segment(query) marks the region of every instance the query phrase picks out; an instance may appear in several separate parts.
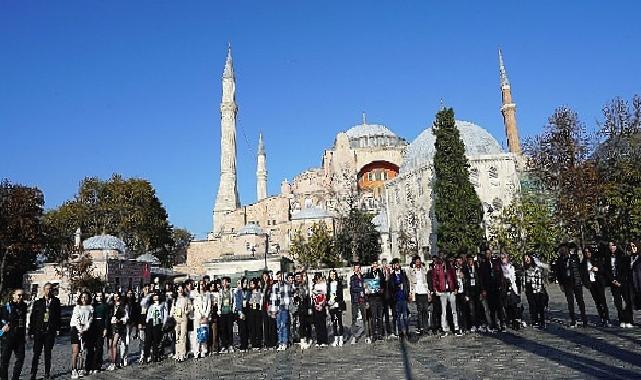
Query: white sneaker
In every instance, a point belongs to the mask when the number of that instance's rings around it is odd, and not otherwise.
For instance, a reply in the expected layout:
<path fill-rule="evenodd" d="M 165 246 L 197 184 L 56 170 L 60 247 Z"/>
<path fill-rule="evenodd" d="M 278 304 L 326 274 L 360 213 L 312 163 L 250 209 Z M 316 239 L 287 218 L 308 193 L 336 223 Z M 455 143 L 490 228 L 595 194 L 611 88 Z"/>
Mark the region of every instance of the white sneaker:
<path fill-rule="evenodd" d="M 338 342 L 340 347 L 342 347 L 344 342 L 344 340 L 342 336 L 338 338 Z"/>
<path fill-rule="evenodd" d="M 114 365 L 113 363 L 109 365 L 107 369 L 109 371 L 114 371 L 116 368 L 115 363 Z"/>
<path fill-rule="evenodd" d="M 76 370 L 72 370 L 71 377 L 71 379 L 79 379 L 78 371 Z"/>
<path fill-rule="evenodd" d="M 229 349 L 229 353 L 233 353 L 234 351 L 234 350 L 233 346 L 230 346 Z"/>
<path fill-rule="evenodd" d="M 475 333 L 477 330 L 477 328 L 473 326 L 472 328 L 471 326 L 470 332 Z"/>
<path fill-rule="evenodd" d="M 620 327 L 622 328 L 626 328 L 626 323 L 620 323 Z"/>
<path fill-rule="evenodd" d="M 356 344 L 356 338 L 354 337 L 352 337 L 350 343 L 351 344 L 353 345 Z"/>
<path fill-rule="evenodd" d="M 632 323 L 627 323 L 626 326 L 628 328 L 633 328 L 633 327 Z"/>
<path fill-rule="evenodd" d="M 366 344 L 371 344 L 372 342 L 370 337 L 367 337 L 366 340 Z"/>

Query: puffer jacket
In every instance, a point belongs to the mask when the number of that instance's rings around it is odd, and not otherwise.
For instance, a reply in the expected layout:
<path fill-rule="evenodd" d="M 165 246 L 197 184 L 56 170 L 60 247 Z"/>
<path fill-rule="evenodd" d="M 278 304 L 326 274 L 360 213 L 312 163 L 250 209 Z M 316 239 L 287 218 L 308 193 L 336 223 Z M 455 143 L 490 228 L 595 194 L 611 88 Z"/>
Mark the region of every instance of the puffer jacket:
<path fill-rule="evenodd" d="M 456 292 L 458 285 L 455 269 L 451 266 L 443 261 L 439 261 L 434 264 L 434 268 L 432 272 L 432 278 L 434 291 L 438 293 L 451 292 Z"/>

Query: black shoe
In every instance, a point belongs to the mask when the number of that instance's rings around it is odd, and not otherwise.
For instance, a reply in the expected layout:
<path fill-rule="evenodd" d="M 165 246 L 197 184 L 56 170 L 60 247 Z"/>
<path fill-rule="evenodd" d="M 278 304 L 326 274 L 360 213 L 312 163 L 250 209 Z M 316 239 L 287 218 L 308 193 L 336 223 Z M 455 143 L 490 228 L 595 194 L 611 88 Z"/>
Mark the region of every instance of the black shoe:
<path fill-rule="evenodd" d="M 570 325 L 569 326 L 570 328 L 574 328 L 578 326 L 577 325 L 576 321 L 571 321 Z"/>

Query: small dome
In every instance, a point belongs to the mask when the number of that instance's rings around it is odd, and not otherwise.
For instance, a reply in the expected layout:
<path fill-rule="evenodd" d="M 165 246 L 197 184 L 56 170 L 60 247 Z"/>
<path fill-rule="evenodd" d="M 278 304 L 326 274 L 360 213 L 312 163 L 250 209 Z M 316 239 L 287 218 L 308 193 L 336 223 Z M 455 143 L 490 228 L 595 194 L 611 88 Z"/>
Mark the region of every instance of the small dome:
<path fill-rule="evenodd" d="M 135 260 L 138 262 L 143 262 L 152 264 L 156 265 L 160 264 L 160 260 L 153 255 L 153 254 L 148 253 L 146 254 L 141 255 Z"/>
<path fill-rule="evenodd" d="M 297 212 L 292 214 L 292 220 L 318 219 L 332 218 L 332 215 L 328 211 L 322 208 L 318 207 L 308 207 L 301 210 Z"/>
<path fill-rule="evenodd" d="M 470 122 L 457 120 L 456 125 L 465 146 L 465 154 L 469 157 L 494 154 L 502 154 L 503 150 L 497 140 L 487 131 L 481 127 Z M 405 160 L 400 169 L 400 173 L 405 173 L 424 166 L 432 162 L 435 150 L 435 137 L 431 127 L 426 129 L 407 147 Z"/>
<path fill-rule="evenodd" d="M 123 240 L 120 239 L 111 235 L 104 234 L 91 237 L 87 239 L 83 242 L 83 246 L 84 250 L 115 250 L 123 254 L 126 252 L 126 246 Z"/>
<path fill-rule="evenodd" d="M 263 230 L 257 224 L 253 223 L 249 223 L 244 226 L 239 230 L 238 234 L 241 235 L 256 235 L 263 234 Z"/>

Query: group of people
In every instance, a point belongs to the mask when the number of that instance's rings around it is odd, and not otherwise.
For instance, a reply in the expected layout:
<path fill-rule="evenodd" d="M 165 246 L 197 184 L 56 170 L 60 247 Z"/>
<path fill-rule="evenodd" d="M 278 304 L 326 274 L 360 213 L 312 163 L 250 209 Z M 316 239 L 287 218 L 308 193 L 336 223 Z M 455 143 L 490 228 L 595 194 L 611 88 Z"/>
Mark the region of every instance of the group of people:
<path fill-rule="evenodd" d="M 398 260 L 373 262 L 368 269 L 355 262 L 351 272 L 344 282 L 337 270 L 310 275 L 304 270 L 292 273 L 265 271 L 260 278 L 240 278 L 233 287 L 230 278 L 187 280 L 180 284 L 146 284 L 138 294 L 132 290 L 108 294 L 81 292 L 71 318 L 71 379 L 128 365 L 130 342 L 139 340 L 139 360 L 141 364 L 162 360 L 168 354 L 177 361 L 228 352 L 267 349 L 285 350 L 295 344 L 306 350 L 313 344 L 320 347 L 329 345 L 340 346 L 347 342 L 354 344 L 364 338 L 367 343 L 391 337 L 407 337 L 410 333 L 410 304 L 414 303 L 416 312 L 416 334 L 460 335 L 477 331 L 492 332 L 521 328 L 527 325 L 523 318 L 522 294 L 527 299 L 531 326 L 546 328 L 547 288 L 548 271 L 552 268 L 568 301 L 571 327 L 576 326 L 574 303 L 579 304 L 583 325 L 587 325 L 582 289 L 587 288 L 592 295 L 603 325 L 611 326 L 604 288 L 610 287 L 621 327 L 632 327 L 632 308 L 641 298 L 641 267 L 636 246 L 632 242 L 624 254 L 612 241 L 609 257 L 597 257 L 587 248 L 580 259 L 576 248 L 566 245 L 559 247 L 559 257 L 551 268 L 531 255 L 525 255 L 517 270 L 506 254 L 495 255 L 489 247 L 477 257 L 471 255 L 448 259 L 434 256 L 428 266 L 417 255 L 405 271 Z M 45 352 L 45 378 L 50 378 L 51 354 L 60 327 L 60 302 L 53 296 L 50 284 L 43 287 L 43 296 L 32 303 L 28 332 L 26 326 L 28 313 L 23 290 L 17 288 L 12 294 L 12 300 L 2 307 L 2 343 L 0 380 L 8 379 L 9 358 L 15 353 L 14 380 L 20 376 L 24 354 L 26 334 L 34 338 L 31 378 L 36 378 L 40 355 Z M 351 332 L 344 332 L 343 319 L 348 307 L 348 300 L 351 312 Z"/>
<path fill-rule="evenodd" d="M 600 322 L 603 327 L 611 327 L 612 323 L 606 298 L 606 289 L 609 288 L 618 315 L 618 320 L 620 328 L 633 328 L 633 310 L 641 310 L 641 260 L 638 253 L 638 242 L 630 242 L 624 251 L 612 240 L 608 245 L 607 253 L 599 255 L 589 248 L 584 248 L 582 258 L 579 257 L 579 249 L 571 244 L 560 246 L 559 255 L 555 265 L 555 273 L 560 286 L 566 298 L 572 327 L 577 325 L 575 309 L 575 302 L 579 308 L 583 327 L 588 324 L 583 293 L 584 288 L 588 290 L 592 297 L 600 318 Z"/>

